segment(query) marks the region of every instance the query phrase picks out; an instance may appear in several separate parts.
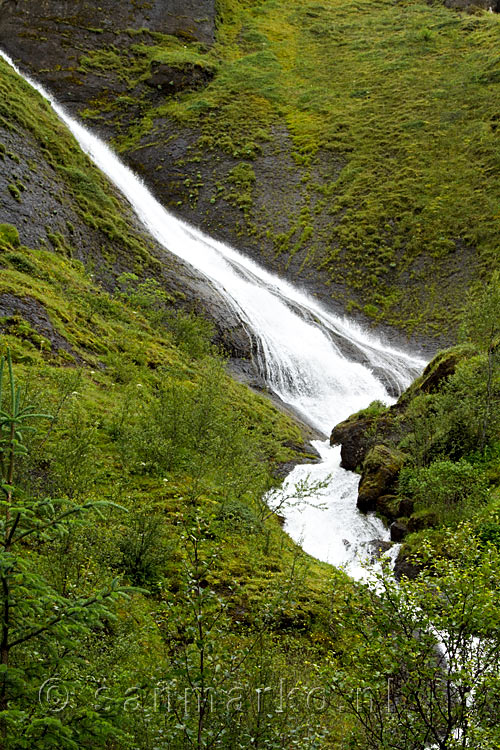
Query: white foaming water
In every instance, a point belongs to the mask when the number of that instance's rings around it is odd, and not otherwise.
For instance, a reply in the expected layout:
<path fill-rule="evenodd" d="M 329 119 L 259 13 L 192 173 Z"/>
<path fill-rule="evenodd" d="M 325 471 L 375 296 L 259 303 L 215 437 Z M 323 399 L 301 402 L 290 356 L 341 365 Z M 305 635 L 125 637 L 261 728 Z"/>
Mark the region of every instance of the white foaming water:
<path fill-rule="evenodd" d="M 327 435 L 335 424 L 376 399 L 388 402 L 390 398 L 380 378 L 391 384 L 392 390 L 402 391 L 425 365 L 424 360 L 387 346 L 355 325 L 328 312 L 308 296 L 228 246 L 207 236 L 168 213 L 154 198 L 139 178 L 100 140 L 67 114 L 44 88 L 23 75 L 6 54 L 0 51 L 0 56 L 19 73 L 47 100 L 78 141 L 81 147 L 124 195 L 148 231 L 164 248 L 192 265 L 220 292 L 242 321 L 255 342 L 257 364 L 270 389 L 298 412 L 321 433 Z M 373 539 L 388 539 L 383 523 L 373 516 L 363 516 L 356 510 L 357 476 L 340 468 L 339 448 L 330 449 L 327 442 L 316 445 L 322 459 L 322 464 L 297 467 L 285 481 L 288 488 L 309 473 L 314 481 L 332 475 L 331 483 L 320 499 L 329 507 L 323 511 L 308 506 L 302 509 L 294 508 L 287 513 L 287 531 L 313 556 L 336 565 L 346 565 L 353 576 L 363 575 L 360 563 L 364 544 Z M 357 362 L 343 354 L 346 350 L 355 353 Z"/>

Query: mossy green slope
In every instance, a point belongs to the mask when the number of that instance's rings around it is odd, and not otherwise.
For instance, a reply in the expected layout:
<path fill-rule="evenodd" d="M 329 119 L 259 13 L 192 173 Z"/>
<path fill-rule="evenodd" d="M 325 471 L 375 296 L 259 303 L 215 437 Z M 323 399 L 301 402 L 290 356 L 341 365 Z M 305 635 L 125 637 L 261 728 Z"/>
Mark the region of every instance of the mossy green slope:
<path fill-rule="evenodd" d="M 489 276 L 498 263 L 497 51 L 500 28 L 497 14 L 464 15 L 438 5 L 409 0 L 294 2 L 267 1 L 252 3 L 220 0 L 217 41 L 212 48 L 167 35 L 136 31 L 126 39 L 117 32 L 116 44 L 87 50 L 76 70 L 88 108 L 83 113 L 90 122 L 113 134 L 116 146 L 149 181 L 163 201 L 196 223 L 259 254 L 267 263 L 301 281 L 349 311 L 417 333 L 453 339 L 460 302 L 472 278 Z M 216 74 L 206 88 L 168 94 L 168 86 L 155 90 L 148 85 L 153 61 L 180 70 L 189 63 Z M 84 85 L 103 72 L 102 92 L 89 98 Z M 120 78 L 122 94 L 113 97 L 110 77 Z"/>

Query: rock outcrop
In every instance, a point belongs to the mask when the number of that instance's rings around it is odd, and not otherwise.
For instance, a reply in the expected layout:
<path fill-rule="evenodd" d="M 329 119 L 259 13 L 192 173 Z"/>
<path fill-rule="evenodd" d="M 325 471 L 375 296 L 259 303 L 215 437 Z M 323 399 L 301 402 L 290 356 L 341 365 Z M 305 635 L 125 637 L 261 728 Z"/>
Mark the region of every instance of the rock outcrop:
<path fill-rule="evenodd" d="M 146 81 L 147 85 L 167 96 L 179 93 L 187 89 L 194 89 L 206 86 L 214 76 L 214 71 L 206 67 L 190 63 L 176 66 L 175 65 L 153 61 L 151 64 L 151 77 Z"/>
<path fill-rule="evenodd" d="M 403 462 L 403 457 L 397 447 L 403 438 L 411 431 L 412 423 L 406 416 L 408 408 L 414 399 L 421 395 L 430 395 L 439 391 L 445 382 L 455 371 L 459 363 L 475 353 L 475 349 L 468 345 L 461 345 L 437 354 L 427 366 L 422 374 L 400 397 L 396 404 L 386 408 L 376 402 L 367 409 L 351 416 L 343 422 L 335 426 L 331 434 L 330 445 L 341 445 L 342 468 L 361 473 L 358 506 L 361 510 L 377 510 L 390 520 L 411 515 L 413 509 L 408 499 L 398 499 L 391 493 Z"/>
<path fill-rule="evenodd" d="M 363 463 L 363 472 L 358 491 L 357 508 L 363 512 L 377 510 L 377 501 L 390 493 L 395 487 L 400 470 L 404 462 L 404 456 L 398 451 L 383 445 L 377 445 L 368 453 Z"/>
<path fill-rule="evenodd" d="M 360 472 L 361 476 L 356 507 L 363 512 L 375 511 L 390 524 L 391 542 L 404 543 L 395 567 L 396 576 L 414 577 L 418 571 L 407 555 L 404 542 L 407 535 L 438 525 L 438 518 L 434 512 L 424 509 L 416 510 L 412 499 L 400 494 L 398 484 L 399 474 L 405 462 L 404 440 L 412 431 L 414 423 L 411 414 L 411 407 L 415 399 L 420 397 L 432 399 L 434 395 L 442 390 L 448 378 L 453 374 L 460 363 L 476 354 L 475 348 L 470 345 L 461 345 L 437 354 L 427 366 L 422 374 L 400 397 L 396 404 L 385 408 L 378 401 L 334 427 L 331 436 L 331 445 L 341 444 L 342 466 L 347 469 Z"/>

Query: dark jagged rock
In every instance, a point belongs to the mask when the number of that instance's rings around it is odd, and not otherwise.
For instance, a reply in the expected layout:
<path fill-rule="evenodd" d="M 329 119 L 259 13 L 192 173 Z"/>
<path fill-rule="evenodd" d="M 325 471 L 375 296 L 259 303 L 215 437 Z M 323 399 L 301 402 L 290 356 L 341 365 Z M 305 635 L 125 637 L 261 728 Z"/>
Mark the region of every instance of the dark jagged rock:
<path fill-rule="evenodd" d="M 331 434 L 330 441 L 331 446 L 341 444 L 341 466 L 347 470 L 354 471 L 362 464 L 371 445 L 371 438 L 369 431 L 375 421 L 375 417 L 357 417 L 356 415 L 341 423 L 334 428 Z"/>
<path fill-rule="evenodd" d="M 391 537 L 391 541 L 398 543 L 402 542 L 409 532 L 407 526 L 400 521 L 396 521 L 391 524 L 390 531 Z"/>
<path fill-rule="evenodd" d="M 378 539 L 374 539 L 367 543 L 367 548 L 369 552 L 369 556 L 370 562 L 374 563 L 382 558 L 384 554 L 390 550 L 393 546 L 392 542 L 387 541 Z"/>
<path fill-rule="evenodd" d="M 382 496 L 388 494 L 395 485 L 398 475 L 404 461 L 404 457 L 400 452 L 383 445 L 376 445 L 368 454 L 364 462 L 362 477 L 359 486 L 357 504 L 358 509 L 364 512 L 376 509 L 378 499 Z"/>
<path fill-rule="evenodd" d="M 422 566 L 418 565 L 408 553 L 403 546 L 399 553 L 394 566 L 394 574 L 397 579 L 400 580 L 404 577 L 410 579 L 415 579 L 422 569 Z"/>

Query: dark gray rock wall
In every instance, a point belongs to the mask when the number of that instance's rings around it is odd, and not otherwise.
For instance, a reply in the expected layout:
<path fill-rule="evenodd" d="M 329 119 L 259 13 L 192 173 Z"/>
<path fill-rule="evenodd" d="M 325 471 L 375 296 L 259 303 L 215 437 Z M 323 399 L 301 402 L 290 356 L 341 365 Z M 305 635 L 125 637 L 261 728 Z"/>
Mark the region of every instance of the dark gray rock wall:
<path fill-rule="evenodd" d="M 100 0 L 96 3 L 84 0 L 0 0 L 0 46 L 22 64 L 23 68 L 45 82 L 63 103 L 85 104 L 109 84 L 118 92 L 120 87 L 113 73 L 98 78 L 90 75 L 83 81 L 76 72 L 81 55 L 91 49 L 97 49 L 118 43 L 122 49 L 138 41 L 127 31 L 141 29 L 179 36 L 187 40 L 212 44 L 215 38 L 216 0 L 151 0 L 147 2 L 139 0 Z"/>

